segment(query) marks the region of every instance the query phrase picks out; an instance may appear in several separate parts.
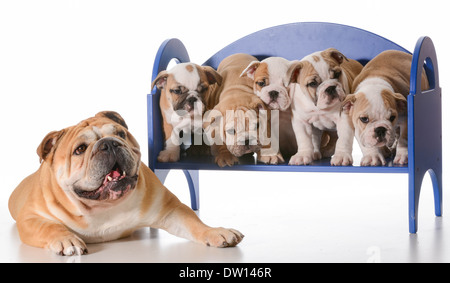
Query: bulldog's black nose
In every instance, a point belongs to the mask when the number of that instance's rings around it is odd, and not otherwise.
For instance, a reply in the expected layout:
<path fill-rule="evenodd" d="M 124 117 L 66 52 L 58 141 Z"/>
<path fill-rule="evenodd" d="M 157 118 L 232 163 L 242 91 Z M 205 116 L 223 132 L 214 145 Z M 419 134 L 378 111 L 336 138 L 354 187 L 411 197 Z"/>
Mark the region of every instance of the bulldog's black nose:
<path fill-rule="evenodd" d="M 278 98 L 279 92 L 277 91 L 271 91 L 270 90 L 269 95 L 271 99 L 272 100 L 276 100 Z"/>
<path fill-rule="evenodd" d="M 111 150 L 120 146 L 119 142 L 113 139 L 104 139 L 100 141 L 99 140 L 100 144 L 98 145 L 98 149 L 102 151 L 104 151 Z"/>
<path fill-rule="evenodd" d="M 328 86 L 330 87 L 326 88 L 325 92 L 329 94 L 329 95 L 333 97 L 337 95 L 336 86 Z"/>
<path fill-rule="evenodd" d="M 387 130 L 385 127 L 376 127 L 378 128 L 374 128 L 376 129 L 374 130 L 377 137 L 381 137 L 381 138 L 385 137 Z"/>
<path fill-rule="evenodd" d="M 194 103 L 198 100 L 197 98 L 192 96 L 193 97 L 189 97 L 187 100 L 187 103 L 192 106 L 194 105 Z"/>

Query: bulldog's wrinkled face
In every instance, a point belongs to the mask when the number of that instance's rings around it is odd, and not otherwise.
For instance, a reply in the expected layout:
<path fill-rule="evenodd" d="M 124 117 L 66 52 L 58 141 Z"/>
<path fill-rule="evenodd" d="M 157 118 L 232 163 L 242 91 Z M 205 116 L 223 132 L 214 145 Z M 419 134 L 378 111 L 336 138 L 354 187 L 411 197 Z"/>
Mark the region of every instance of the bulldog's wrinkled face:
<path fill-rule="evenodd" d="M 70 196 L 87 203 L 98 202 L 112 202 L 121 199 L 130 193 L 136 186 L 141 155 L 137 142 L 127 129 L 126 125 L 120 115 L 114 112 L 101 112 L 94 117 L 83 121 L 76 125 L 65 129 L 61 131 L 49 133 L 37 150 L 43 162 L 50 162 L 59 186 Z"/>
<path fill-rule="evenodd" d="M 227 104 L 226 109 L 215 109 L 206 113 L 203 126 L 207 138 L 210 144 L 225 144 L 227 148 L 234 156 L 239 157 L 245 154 L 257 152 L 261 149 L 262 145 L 266 145 L 270 136 L 270 113 L 261 100 L 255 96 L 244 107 L 241 103 L 233 101 L 233 103 Z"/>
<path fill-rule="evenodd" d="M 178 64 L 168 71 L 164 71 L 160 72 L 152 84 L 152 89 L 155 85 L 161 91 L 168 100 L 173 110 L 179 113 L 180 116 L 184 116 L 186 112 L 193 116 L 196 111 L 203 113 L 205 110 L 204 99 L 204 95 L 208 90 L 209 86 L 215 83 L 221 84 L 222 78 L 214 69 L 208 66 L 201 66 L 191 63 L 183 63 Z M 197 105 L 202 106 L 202 109 L 194 109 Z"/>
<path fill-rule="evenodd" d="M 271 109 L 284 111 L 288 109 L 291 103 L 291 99 L 289 95 L 289 88 L 288 90 L 290 75 L 288 73 L 290 61 L 280 57 L 270 57 L 260 62 L 258 61 L 251 62 L 247 68 L 243 72 L 241 76 L 246 75 L 254 81 L 254 93 Z"/>
<path fill-rule="evenodd" d="M 369 148 L 386 146 L 391 147 L 395 142 L 397 134 L 397 127 L 399 119 L 403 118 L 407 110 L 407 104 L 406 99 L 403 95 L 387 90 L 382 90 L 381 92 L 375 93 L 362 91 L 348 96 L 343 103 L 343 109 L 350 114 L 355 130 L 355 134 L 362 146 Z"/>
<path fill-rule="evenodd" d="M 343 61 L 348 59 L 342 53 L 331 48 L 324 51 L 314 53 L 291 65 L 290 70 L 292 83 L 299 83 L 301 92 L 294 95 L 302 95 L 308 104 L 313 105 L 322 110 L 329 109 L 341 103 L 345 98 L 347 89 L 345 76 L 340 65 Z"/>

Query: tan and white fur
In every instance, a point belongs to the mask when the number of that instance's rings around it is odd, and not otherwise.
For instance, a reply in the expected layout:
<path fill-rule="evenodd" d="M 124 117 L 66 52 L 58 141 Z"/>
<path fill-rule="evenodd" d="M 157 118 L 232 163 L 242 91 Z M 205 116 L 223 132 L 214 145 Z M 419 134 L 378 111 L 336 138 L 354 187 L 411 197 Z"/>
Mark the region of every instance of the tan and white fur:
<path fill-rule="evenodd" d="M 322 156 L 320 149 L 322 133 L 324 131 L 336 131 L 339 125 L 341 119 L 340 114 L 341 104 L 350 91 L 353 80 L 358 75 L 362 68 L 360 63 L 352 59 L 348 59 L 340 52 L 332 47 L 323 51 L 316 52 L 305 57 L 301 60 L 291 65 L 291 83 L 290 88 L 293 93 L 292 110 L 293 116 L 292 121 L 292 125 L 296 138 L 298 149 L 297 153 L 290 158 L 289 165 L 308 165 L 313 161 L 325 157 L 330 157 L 334 152 L 334 147 L 329 151 L 326 156 Z M 336 143 L 336 148 L 340 147 L 339 138 Z"/>
<path fill-rule="evenodd" d="M 348 116 L 348 124 L 337 133 L 350 143 L 355 135 L 363 154 L 360 164 L 362 166 L 375 166 L 386 165 L 386 157 L 391 155 L 391 149 L 397 149 L 393 162 L 400 165 L 408 164 L 407 117 L 407 96 L 409 92 L 410 72 L 412 59 L 412 55 L 399 51 L 389 50 L 379 54 L 366 65 L 355 80 L 353 86 L 354 94 L 348 95 L 343 104 L 343 116 Z M 423 72 L 421 85 L 424 91 L 429 88 L 425 72 Z M 341 157 L 335 154 L 335 165 L 340 165 Z"/>
<path fill-rule="evenodd" d="M 161 90 L 160 107 L 162 113 L 163 123 L 163 129 L 165 141 L 165 147 L 159 154 L 158 161 L 163 162 L 175 162 L 179 160 L 180 156 L 180 131 L 187 133 L 193 133 L 201 135 L 202 127 L 194 127 L 195 123 L 192 121 L 196 118 L 201 120 L 203 114 L 206 110 L 208 106 L 208 100 L 215 88 L 216 84 L 220 85 L 222 81 L 221 76 L 212 68 L 208 66 L 201 66 L 191 63 L 182 63 L 176 65 L 168 71 L 165 70 L 160 72 L 152 84 L 152 90 L 154 86 Z"/>
<path fill-rule="evenodd" d="M 257 153 L 257 160 L 264 163 L 278 164 L 280 157 L 278 150 L 272 149 L 271 144 L 266 143 L 266 139 L 262 140 L 260 133 L 265 133 L 264 137 L 270 138 L 271 132 L 270 122 L 271 118 L 270 113 L 262 100 L 253 93 L 253 82 L 248 76 L 240 76 L 249 63 L 257 59 L 249 54 L 238 53 L 229 56 L 222 60 L 218 67 L 217 71 L 223 78 L 222 84 L 215 93 L 216 106 L 204 117 L 204 128 L 209 140 L 211 140 L 211 151 L 215 158 L 216 163 L 221 167 L 227 166 L 231 166 L 239 161 L 239 157 L 245 154 L 252 153 Z M 264 118 L 260 110 L 266 110 L 267 115 Z M 258 123 L 260 118 L 266 121 L 263 123 Z M 235 115 L 230 115 L 232 111 Z"/>
<path fill-rule="evenodd" d="M 12 217 L 16 220 L 20 238 L 26 244 L 37 247 L 46 248 L 60 255 L 87 254 L 87 244 L 108 241 L 128 236 L 135 230 L 144 227 L 150 227 L 163 229 L 174 235 L 207 245 L 218 247 L 234 246 L 242 240 L 243 235 L 235 229 L 212 228 L 204 224 L 192 210 L 181 202 L 163 185 L 152 171 L 140 160 L 141 156 L 138 144 L 128 129 L 126 123 L 118 113 L 110 112 L 99 112 L 96 116 L 82 121 L 77 125 L 49 133 L 38 147 L 37 152 L 41 160 L 40 168 L 21 182 L 10 196 L 9 209 Z"/>

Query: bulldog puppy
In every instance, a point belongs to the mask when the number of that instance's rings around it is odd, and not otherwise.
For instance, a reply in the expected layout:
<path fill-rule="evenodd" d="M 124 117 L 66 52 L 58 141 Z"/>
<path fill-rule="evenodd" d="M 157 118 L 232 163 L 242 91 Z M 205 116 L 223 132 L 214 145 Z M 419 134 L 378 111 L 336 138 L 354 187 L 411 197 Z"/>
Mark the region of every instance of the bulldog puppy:
<path fill-rule="evenodd" d="M 338 131 L 338 135 L 349 142 L 355 135 L 363 154 L 360 166 L 377 166 L 386 164 L 385 158 L 391 154 L 390 148 L 394 148 L 397 141 L 394 164 L 408 164 L 407 135 L 407 96 L 410 90 L 410 75 L 412 55 L 399 51 L 390 50 L 381 53 L 369 62 L 355 80 L 353 84 L 354 94 L 348 95 L 342 106 L 344 115 L 348 115 L 349 120 L 345 127 Z M 425 72 L 422 72 L 422 90 L 428 89 L 429 85 Z M 340 155 L 334 155 L 336 166 L 343 160 Z M 351 154 L 348 152 L 343 154 Z"/>
<path fill-rule="evenodd" d="M 223 77 L 223 82 L 216 92 L 216 106 L 204 116 L 204 129 L 211 146 L 211 150 L 216 162 L 220 167 L 231 166 L 238 162 L 238 157 L 255 151 L 258 155 L 258 161 L 265 163 L 277 164 L 282 158 L 278 151 L 277 147 L 270 143 L 271 128 L 270 125 L 271 118 L 270 113 L 261 99 L 254 95 L 253 90 L 253 81 L 247 76 L 241 77 L 242 72 L 251 62 L 257 59 L 251 55 L 239 53 L 226 57 L 219 65 L 217 71 Z"/>
<path fill-rule="evenodd" d="M 290 68 L 291 62 L 281 57 L 268 57 L 260 62 L 256 60 L 250 63 L 240 76 L 247 76 L 253 80 L 253 91 L 266 105 L 271 110 L 279 110 L 279 116 L 280 126 L 279 139 L 280 153 L 284 156 L 291 156 L 297 152 L 296 142 L 291 120 L 292 116 L 291 103 L 291 98 L 289 88 L 289 82 L 291 77 Z M 285 162 L 281 158 L 278 162 Z"/>
<path fill-rule="evenodd" d="M 159 154 L 158 161 L 163 162 L 175 162 L 180 159 L 181 130 L 184 134 L 189 133 L 201 134 L 202 126 L 194 127 L 194 118 L 201 119 L 207 107 L 206 103 L 217 85 L 222 84 L 222 77 L 212 68 L 208 66 L 201 66 L 191 63 L 182 63 L 178 64 L 168 71 L 165 70 L 160 72 L 152 84 L 152 90 L 154 86 L 161 90 L 160 107 L 162 113 L 163 123 L 163 129 L 165 141 L 165 148 Z"/>
<path fill-rule="evenodd" d="M 139 145 L 129 131 L 123 118 L 115 112 L 102 112 L 77 124 L 59 131 L 49 132 L 37 149 L 41 162 L 39 169 L 21 182 L 11 195 L 9 201 L 9 209 L 12 216 L 16 221 L 21 240 L 28 245 L 49 249 L 60 255 L 86 254 L 87 248 L 86 243 L 104 242 L 128 236 L 135 230 L 142 227 L 151 227 L 163 229 L 175 235 L 214 247 L 227 247 L 237 245 L 244 236 L 234 229 L 212 228 L 204 224 L 190 208 L 183 204 L 167 189 L 161 183 L 155 175 L 140 159 Z"/>
<path fill-rule="evenodd" d="M 347 95 L 350 91 L 354 78 L 359 74 L 363 66 L 358 62 L 352 59 L 348 59 L 340 52 L 332 47 L 323 51 L 316 52 L 305 57 L 301 60 L 291 65 L 291 88 L 293 98 L 292 107 L 293 116 L 292 121 L 292 125 L 297 141 L 298 151 L 289 161 L 289 165 L 305 165 L 309 164 L 314 160 L 324 157 L 330 157 L 334 152 L 334 146 L 339 149 L 340 145 L 339 138 L 336 143 L 332 142 L 332 147 L 328 152 L 326 156 L 322 156 L 320 149 L 322 132 L 326 130 L 331 131 L 336 131 L 339 126 L 341 105 Z M 351 165 L 352 160 L 346 160 Z M 334 134 L 334 141 L 337 137 Z"/>

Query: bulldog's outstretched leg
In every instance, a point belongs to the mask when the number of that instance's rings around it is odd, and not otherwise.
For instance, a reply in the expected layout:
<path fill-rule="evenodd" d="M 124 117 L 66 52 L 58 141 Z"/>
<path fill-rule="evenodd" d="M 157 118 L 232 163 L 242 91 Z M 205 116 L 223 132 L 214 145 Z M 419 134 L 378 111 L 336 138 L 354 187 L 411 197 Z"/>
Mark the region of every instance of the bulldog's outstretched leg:
<path fill-rule="evenodd" d="M 80 255 L 88 253 L 86 245 L 78 236 L 68 230 L 66 226 L 38 216 L 33 217 L 28 217 L 24 220 L 18 219 L 17 224 L 18 229 L 21 240 L 25 243 L 32 246 L 49 249 L 59 255 L 71 255 L 78 254 Z"/>

